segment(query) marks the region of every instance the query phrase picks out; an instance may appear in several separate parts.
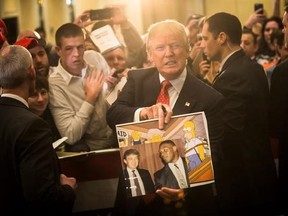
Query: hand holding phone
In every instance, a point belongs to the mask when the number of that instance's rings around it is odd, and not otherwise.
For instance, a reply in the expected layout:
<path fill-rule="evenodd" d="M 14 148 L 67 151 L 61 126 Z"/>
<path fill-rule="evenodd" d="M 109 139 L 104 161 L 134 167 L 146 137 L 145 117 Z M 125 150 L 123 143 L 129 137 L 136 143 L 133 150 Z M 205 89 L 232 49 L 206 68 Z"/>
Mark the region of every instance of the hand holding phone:
<path fill-rule="evenodd" d="M 262 3 L 255 3 L 254 6 L 254 11 L 258 13 L 259 14 L 263 14 L 264 12 L 264 8 Z"/>
<path fill-rule="evenodd" d="M 100 20 L 109 19 L 113 16 L 114 10 L 113 8 L 103 8 L 105 9 L 100 9 L 90 10 L 90 19 L 93 20 Z"/>
<path fill-rule="evenodd" d="M 208 65 L 209 64 L 211 63 L 211 62 L 206 54 L 203 52 L 202 55 L 203 61 L 206 61 Z"/>

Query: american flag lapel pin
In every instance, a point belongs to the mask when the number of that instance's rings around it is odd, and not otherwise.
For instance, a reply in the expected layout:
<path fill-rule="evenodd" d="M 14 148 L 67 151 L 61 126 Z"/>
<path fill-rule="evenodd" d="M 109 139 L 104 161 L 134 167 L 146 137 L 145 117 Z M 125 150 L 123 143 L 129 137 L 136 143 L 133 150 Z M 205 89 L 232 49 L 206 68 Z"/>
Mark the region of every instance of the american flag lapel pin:
<path fill-rule="evenodd" d="M 191 105 L 189 104 L 191 103 L 187 102 L 186 101 L 185 106 L 189 107 Z"/>

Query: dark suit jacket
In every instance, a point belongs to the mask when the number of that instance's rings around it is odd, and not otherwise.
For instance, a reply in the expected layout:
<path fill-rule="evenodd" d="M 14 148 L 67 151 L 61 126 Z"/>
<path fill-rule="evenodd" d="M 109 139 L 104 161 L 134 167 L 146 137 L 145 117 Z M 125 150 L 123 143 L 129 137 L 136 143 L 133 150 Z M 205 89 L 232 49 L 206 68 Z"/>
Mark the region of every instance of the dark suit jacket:
<path fill-rule="evenodd" d="M 148 170 L 144 169 L 137 169 L 142 180 L 144 187 L 146 195 L 147 194 L 154 193 L 155 191 L 153 182 L 150 174 Z M 128 195 L 128 197 L 132 197 L 132 193 L 130 187 L 131 187 L 128 173 L 127 169 L 125 169 L 123 170 L 125 181 L 126 191 Z"/>
<path fill-rule="evenodd" d="M 223 96 L 212 88 L 192 75 L 188 68 L 187 76 L 179 96 L 173 109 L 173 115 L 186 114 L 194 112 L 204 111 L 208 122 L 209 135 L 213 157 L 213 160 L 216 160 L 221 151 L 218 144 L 221 140 L 222 136 L 222 125 L 220 120 L 223 98 Z M 128 77 L 126 84 L 120 93 L 117 99 L 110 108 L 107 113 L 107 121 L 110 127 L 115 129 L 116 124 L 132 122 L 134 117 L 134 113 L 138 108 L 150 106 L 156 104 L 156 100 L 160 90 L 160 86 L 159 73 L 157 69 L 153 67 L 153 68 L 142 69 L 130 71 Z"/>
<path fill-rule="evenodd" d="M 155 188 L 167 187 L 172 188 L 178 189 L 180 188 L 176 178 L 171 170 L 168 165 L 169 164 L 165 164 L 164 167 L 154 173 L 155 184 Z M 187 163 L 186 163 L 184 158 L 182 158 L 183 163 L 185 171 L 185 175 L 188 186 L 189 188 L 189 181 L 187 173 L 188 173 Z"/>
<path fill-rule="evenodd" d="M 173 109 L 173 115 L 185 114 L 195 112 L 204 111 L 207 118 L 213 163 L 216 177 L 216 173 L 218 160 L 221 154 L 222 124 L 220 120 L 223 98 L 223 96 L 218 92 L 192 75 L 192 72 L 187 67 L 187 76 L 179 96 Z M 116 124 L 132 122 L 134 117 L 134 113 L 138 108 L 150 106 L 156 104 L 156 100 L 160 90 L 159 72 L 155 67 L 149 68 L 130 71 L 129 70 L 127 82 L 116 100 L 109 109 L 107 115 L 107 121 L 110 127 L 115 129 Z M 185 208 L 187 214 L 189 215 L 189 208 L 193 211 L 194 215 L 197 215 L 197 208 L 201 213 L 209 209 L 209 200 L 213 196 L 212 193 L 211 184 L 197 188 L 192 188 L 187 191 L 187 208 Z M 163 207 L 162 201 L 160 198 L 159 202 L 155 202 L 154 209 L 155 215 L 175 215 L 175 208 L 172 209 Z M 146 202 L 143 206 L 138 208 L 134 212 L 130 211 L 129 214 L 139 214 L 148 210 L 147 204 Z M 134 201 L 128 200 L 127 206 L 131 207 L 136 205 L 128 203 L 134 202 L 138 202 L 133 200 Z M 124 201 L 116 198 L 116 205 L 118 200 Z M 159 213 L 159 211 L 164 210 Z"/>
<path fill-rule="evenodd" d="M 287 186 L 288 178 L 288 59 L 277 66 L 274 70 L 272 74 L 271 80 L 270 99 L 270 124 L 271 136 L 278 139 L 279 143 L 279 172 L 280 192 L 283 196 L 281 197 L 284 203 L 287 200 L 284 198 L 288 192 L 288 184 Z M 287 210 L 287 204 L 285 203 L 284 205 Z"/>
<path fill-rule="evenodd" d="M 0 195 L 0 212 L 8 212 L 12 215 L 19 213 L 46 214 L 61 213 L 66 214 L 71 213 L 75 197 L 73 189 L 67 185 L 61 186 L 59 173 L 58 160 L 52 145 L 52 136 L 48 125 L 39 117 L 34 114 L 21 102 L 12 98 L 0 97 L 0 173 L 1 171 L 0 183 L 2 187 Z"/>
<path fill-rule="evenodd" d="M 268 136 L 268 98 L 269 94 L 268 83 L 263 68 L 258 64 L 246 57 L 242 49 L 230 56 L 223 66 L 222 72 L 214 81 L 213 87 L 224 95 L 225 99 L 224 111 L 222 118 L 224 125 L 224 138 L 223 147 L 225 166 L 226 171 L 224 171 L 222 176 L 226 177 L 221 192 L 226 195 L 225 203 L 230 206 L 236 205 L 243 209 L 248 206 L 256 206 L 268 202 L 273 196 L 276 176 L 274 163 Z"/>

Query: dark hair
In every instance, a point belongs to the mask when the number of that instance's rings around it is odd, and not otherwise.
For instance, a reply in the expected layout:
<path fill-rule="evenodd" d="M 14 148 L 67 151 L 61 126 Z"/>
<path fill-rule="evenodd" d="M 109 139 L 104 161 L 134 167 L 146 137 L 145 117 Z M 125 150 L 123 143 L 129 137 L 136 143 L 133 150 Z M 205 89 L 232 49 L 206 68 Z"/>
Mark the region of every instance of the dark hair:
<path fill-rule="evenodd" d="M 44 28 L 45 27 L 40 27 L 42 26 L 35 28 L 34 30 L 40 34 L 41 33 L 43 33 L 46 37 L 46 32 Z"/>
<path fill-rule="evenodd" d="M 140 155 L 140 154 L 138 150 L 134 149 L 129 149 L 125 151 L 124 154 L 123 158 L 126 159 L 129 155 L 133 154 L 138 156 L 139 159 Z"/>
<path fill-rule="evenodd" d="M 159 145 L 159 149 L 161 146 L 161 145 L 165 144 L 169 144 L 173 146 L 177 146 L 176 145 L 172 140 L 166 140 L 162 141 Z"/>
<path fill-rule="evenodd" d="M 63 37 L 65 38 L 81 36 L 84 38 L 84 34 L 82 30 L 78 25 L 71 23 L 68 23 L 64 24 L 58 28 L 55 34 L 55 41 L 57 46 L 61 47 L 61 40 Z"/>
<path fill-rule="evenodd" d="M 262 26 L 261 33 L 263 36 L 264 34 L 267 23 L 273 21 L 277 23 L 280 30 L 284 29 L 283 28 L 283 26 L 281 18 L 277 16 L 273 16 L 265 20 Z"/>
<path fill-rule="evenodd" d="M 222 12 L 214 14 L 206 19 L 205 23 L 208 23 L 208 31 L 212 33 L 215 38 L 219 35 L 219 33 L 223 32 L 227 34 L 231 42 L 231 43 L 235 44 L 240 45 L 241 41 L 242 31 L 242 27 L 241 23 L 237 17 L 228 13 Z"/>
<path fill-rule="evenodd" d="M 272 43 L 276 40 L 277 45 L 281 48 L 283 47 L 284 43 L 284 33 L 281 31 L 283 30 L 278 29 L 274 30 L 271 34 L 271 43 Z"/>
<path fill-rule="evenodd" d="M 35 89 L 37 90 L 41 90 L 43 88 L 47 90 L 49 93 L 49 87 L 48 78 L 39 74 L 36 75 L 35 85 Z"/>
<path fill-rule="evenodd" d="M 258 43 L 258 35 L 254 33 L 251 29 L 245 28 L 242 30 L 242 34 L 251 34 L 253 38 L 253 43 L 256 44 Z"/>

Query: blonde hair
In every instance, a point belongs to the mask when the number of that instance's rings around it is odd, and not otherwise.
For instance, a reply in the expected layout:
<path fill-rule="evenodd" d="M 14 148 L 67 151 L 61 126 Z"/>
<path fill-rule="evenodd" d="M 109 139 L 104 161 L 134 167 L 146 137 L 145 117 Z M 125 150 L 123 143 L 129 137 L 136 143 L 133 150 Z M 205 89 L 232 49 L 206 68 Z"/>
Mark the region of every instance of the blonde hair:
<path fill-rule="evenodd" d="M 182 24 L 174 20 L 165 20 L 152 24 L 148 29 L 147 37 L 146 48 L 147 52 L 150 49 L 151 43 L 154 37 L 157 33 L 162 31 L 174 33 L 179 35 L 180 36 L 179 41 L 183 42 L 183 43 L 186 48 L 188 52 L 190 48 L 188 41 L 188 38 L 185 30 L 185 26 Z"/>

